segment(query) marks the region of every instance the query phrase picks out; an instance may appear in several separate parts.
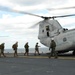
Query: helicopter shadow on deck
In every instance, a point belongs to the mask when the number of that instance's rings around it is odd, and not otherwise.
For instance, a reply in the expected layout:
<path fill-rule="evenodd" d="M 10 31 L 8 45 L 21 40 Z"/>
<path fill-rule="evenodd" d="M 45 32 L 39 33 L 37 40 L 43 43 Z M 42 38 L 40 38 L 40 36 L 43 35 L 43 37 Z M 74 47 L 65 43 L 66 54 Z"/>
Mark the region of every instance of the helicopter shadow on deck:
<path fill-rule="evenodd" d="M 58 54 L 58 57 L 75 57 L 75 55 L 73 55 L 71 51 L 71 53 L 66 52 L 68 53 L 62 53 Z M 49 56 L 50 53 L 45 53 Z"/>

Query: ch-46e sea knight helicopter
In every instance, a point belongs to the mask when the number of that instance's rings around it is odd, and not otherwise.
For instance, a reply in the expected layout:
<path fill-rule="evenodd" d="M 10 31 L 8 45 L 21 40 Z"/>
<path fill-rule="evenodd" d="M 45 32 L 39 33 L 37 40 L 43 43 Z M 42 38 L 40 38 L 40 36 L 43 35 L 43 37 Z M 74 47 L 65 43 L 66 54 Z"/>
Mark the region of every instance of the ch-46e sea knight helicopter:
<path fill-rule="evenodd" d="M 71 30 L 65 29 L 63 28 L 57 20 L 54 19 L 57 18 L 64 17 L 75 16 L 75 14 L 66 15 L 58 16 L 46 17 L 33 14 L 25 12 L 20 11 L 10 10 L 13 11 L 18 12 L 24 14 L 26 14 L 34 16 L 39 17 L 43 19 L 44 19 L 44 20 L 37 23 L 38 25 L 39 23 L 39 31 L 38 38 L 42 44 L 48 47 L 50 47 L 50 44 L 52 37 L 56 43 L 56 51 L 58 51 L 58 53 L 66 52 L 71 51 L 73 51 L 74 56 L 75 54 L 75 29 L 69 29 Z M 68 9 L 67 7 L 66 9 Z"/>
<path fill-rule="evenodd" d="M 42 44 L 48 47 L 50 47 L 50 45 L 52 38 L 53 38 L 56 43 L 56 51 L 58 51 L 58 53 L 62 53 L 70 51 L 73 51 L 73 55 L 75 55 L 75 34 L 74 36 L 75 32 L 75 29 L 70 29 L 70 30 L 63 28 L 57 20 L 54 19 L 57 18 L 64 17 L 75 16 L 75 14 L 70 14 L 72 15 L 66 15 L 58 16 L 46 17 L 37 15 L 33 15 L 35 16 L 43 18 L 44 20 L 39 22 L 38 25 L 39 23 L 39 31 L 38 38 Z"/>
<path fill-rule="evenodd" d="M 68 29 L 63 28 L 57 20 L 54 19 L 57 18 L 64 17 L 75 16 L 75 14 L 67 15 L 58 16 L 46 17 L 33 14 L 27 13 L 25 14 L 27 14 L 42 18 L 44 19 L 44 20 L 37 23 L 38 25 L 39 23 L 39 31 L 38 38 L 42 44 L 48 47 L 50 47 L 50 45 L 52 38 L 53 38 L 56 43 L 56 51 L 58 51 L 58 53 L 68 52 L 69 51 L 73 51 L 74 56 L 75 54 L 75 34 L 74 36 L 75 32 L 75 29 L 68 30 Z"/>
<path fill-rule="evenodd" d="M 58 51 L 58 53 L 67 52 L 73 50 L 73 54 L 75 54 L 75 34 L 74 36 L 75 32 L 75 29 L 73 29 L 69 30 L 62 27 L 57 20 L 54 19 L 56 18 L 63 17 L 74 16 L 75 14 L 71 14 L 73 15 L 66 15 L 60 16 L 46 17 L 42 17 L 42 16 L 40 17 L 44 19 L 44 20 L 40 22 L 39 23 L 39 33 L 38 38 L 42 44 L 48 47 L 50 47 L 50 43 L 52 39 L 53 38 L 56 43 L 56 51 Z"/>

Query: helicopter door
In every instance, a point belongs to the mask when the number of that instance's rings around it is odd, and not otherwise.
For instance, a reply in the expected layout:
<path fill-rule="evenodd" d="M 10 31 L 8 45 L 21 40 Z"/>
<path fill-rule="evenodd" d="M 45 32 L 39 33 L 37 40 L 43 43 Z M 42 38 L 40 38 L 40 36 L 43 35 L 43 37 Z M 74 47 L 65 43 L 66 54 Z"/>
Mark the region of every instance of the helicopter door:
<path fill-rule="evenodd" d="M 50 32 L 49 26 L 46 26 L 47 35 L 49 38 L 49 30 Z"/>

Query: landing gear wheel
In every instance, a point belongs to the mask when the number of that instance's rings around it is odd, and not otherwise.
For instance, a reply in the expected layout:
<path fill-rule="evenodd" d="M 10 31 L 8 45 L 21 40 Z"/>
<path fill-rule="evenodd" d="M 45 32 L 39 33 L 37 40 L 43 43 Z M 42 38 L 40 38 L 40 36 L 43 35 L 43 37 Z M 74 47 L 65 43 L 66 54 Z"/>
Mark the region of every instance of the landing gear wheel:
<path fill-rule="evenodd" d="M 73 54 L 75 57 L 75 51 L 74 49 Z"/>

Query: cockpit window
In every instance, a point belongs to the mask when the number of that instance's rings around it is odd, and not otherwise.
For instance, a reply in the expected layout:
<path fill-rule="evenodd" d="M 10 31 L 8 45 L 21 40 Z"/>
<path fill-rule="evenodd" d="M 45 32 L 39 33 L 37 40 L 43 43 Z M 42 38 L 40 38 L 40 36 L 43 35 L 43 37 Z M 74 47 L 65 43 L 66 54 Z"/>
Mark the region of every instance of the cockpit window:
<path fill-rule="evenodd" d="M 41 31 L 44 32 L 44 30 Z"/>
<path fill-rule="evenodd" d="M 46 26 L 47 35 L 49 38 L 49 30 L 50 32 L 49 26 Z"/>
<path fill-rule="evenodd" d="M 47 27 L 46 25 L 46 30 L 49 31 L 50 30 L 48 25 Z"/>

